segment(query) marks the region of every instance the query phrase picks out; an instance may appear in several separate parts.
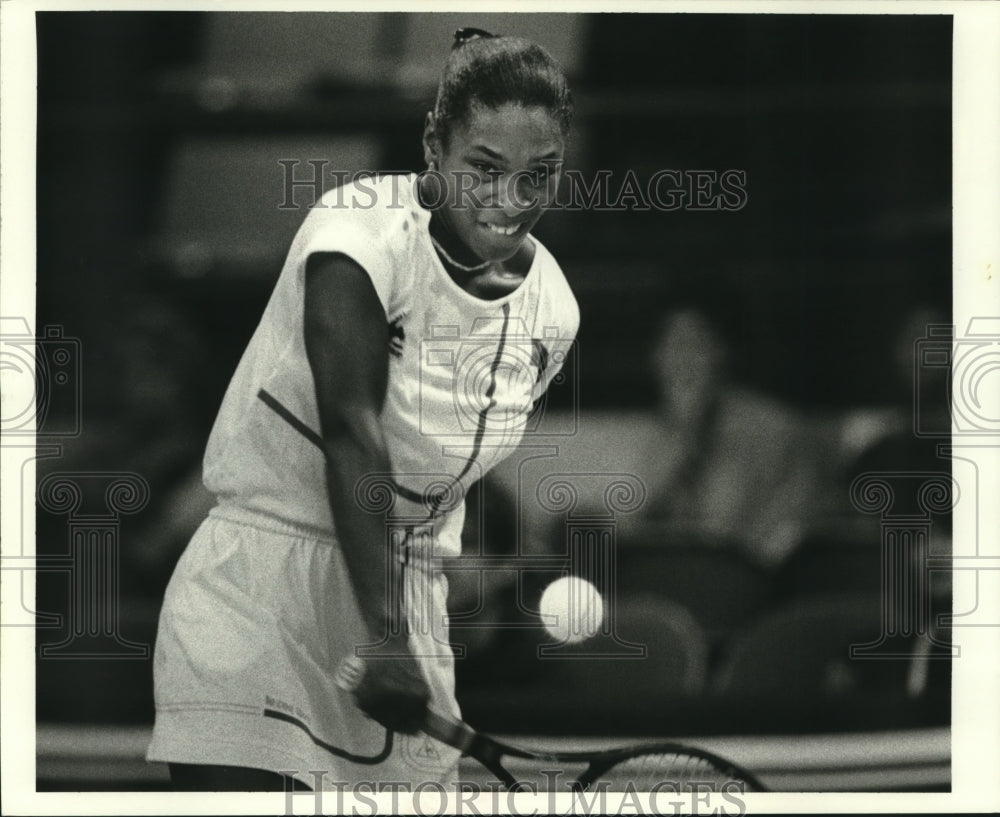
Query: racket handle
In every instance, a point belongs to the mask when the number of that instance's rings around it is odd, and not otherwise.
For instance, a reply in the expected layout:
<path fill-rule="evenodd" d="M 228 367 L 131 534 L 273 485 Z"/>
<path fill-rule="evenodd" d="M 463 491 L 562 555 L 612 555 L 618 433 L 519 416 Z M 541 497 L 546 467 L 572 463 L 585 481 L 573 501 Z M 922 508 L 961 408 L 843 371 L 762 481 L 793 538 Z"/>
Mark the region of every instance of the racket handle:
<path fill-rule="evenodd" d="M 429 708 L 422 728 L 426 734 L 458 750 L 464 754 L 468 753 L 477 735 L 473 729 L 463 722 L 455 718 Z"/>
<path fill-rule="evenodd" d="M 428 708 L 422 729 L 426 734 L 466 754 L 476 737 L 476 732 L 466 724 L 453 717 Z M 360 684 L 365 671 L 364 661 L 356 656 L 350 656 L 341 662 L 334 676 L 334 680 L 337 686 L 347 692 L 354 692 Z"/>

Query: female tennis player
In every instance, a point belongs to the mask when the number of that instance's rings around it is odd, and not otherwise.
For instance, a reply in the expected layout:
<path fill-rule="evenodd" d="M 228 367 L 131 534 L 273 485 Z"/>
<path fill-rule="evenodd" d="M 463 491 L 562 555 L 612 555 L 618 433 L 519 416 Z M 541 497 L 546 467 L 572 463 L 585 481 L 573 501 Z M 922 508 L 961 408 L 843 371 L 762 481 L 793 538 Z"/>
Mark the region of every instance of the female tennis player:
<path fill-rule="evenodd" d="M 579 310 L 559 266 L 530 231 L 555 197 L 571 113 L 571 97 L 563 74 L 545 50 L 528 41 L 465 29 L 458 32 L 423 132 L 427 173 L 368 178 L 329 193 L 311 210 L 294 240 L 274 292 L 226 393 L 206 450 L 203 479 L 219 500 L 181 557 L 166 593 L 155 652 L 156 721 L 148 759 L 169 763 L 175 787 L 196 790 L 281 790 L 288 776 L 308 787 L 371 781 L 410 784 L 454 781 L 459 753 L 417 732 L 428 705 L 458 715 L 445 607 L 446 581 L 434 565 L 437 557 L 458 555 L 467 488 L 515 447 L 535 404 L 559 369 L 578 327 Z M 334 672 L 349 655 L 363 658 L 364 676 L 352 695 L 337 685 Z"/>

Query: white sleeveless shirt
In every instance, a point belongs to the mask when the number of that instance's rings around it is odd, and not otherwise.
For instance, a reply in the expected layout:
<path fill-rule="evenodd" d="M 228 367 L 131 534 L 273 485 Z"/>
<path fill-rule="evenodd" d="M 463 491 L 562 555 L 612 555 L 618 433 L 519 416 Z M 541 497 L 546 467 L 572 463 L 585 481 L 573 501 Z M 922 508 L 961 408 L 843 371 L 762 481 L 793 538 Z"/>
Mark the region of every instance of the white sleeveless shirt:
<path fill-rule="evenodd" d="M 356 500 L 372 512 L 433 527 L 434 554 L 445 557 L 460 553 L 465 491 L 518 445 L 536 402 L 562 365 L 579 325 L 578 305 L 556 261 L 538 240 L 529 273 L 516 290 L 496 300 L 481 300 L 459 287 L 443 268 L 429 237 L 429 213 L 416 198 L 416 175 L 390 175 L 362 180 L 328 192 L 308 215 L 293 242 L 268 305 L 229 386 L 211 434 L 204 461 L 204 482 L 223 506 L 232 505 L 326 536 L 335 537 L 335 523 L 329 506 L 315 387 L 304 344 L 305 266 L 310 253 L 343 252 L 365 269 L 383 306 L 390 330 L 388 391 L 381 417 L 393 474 L 372 475 L 356 487 Z"/>

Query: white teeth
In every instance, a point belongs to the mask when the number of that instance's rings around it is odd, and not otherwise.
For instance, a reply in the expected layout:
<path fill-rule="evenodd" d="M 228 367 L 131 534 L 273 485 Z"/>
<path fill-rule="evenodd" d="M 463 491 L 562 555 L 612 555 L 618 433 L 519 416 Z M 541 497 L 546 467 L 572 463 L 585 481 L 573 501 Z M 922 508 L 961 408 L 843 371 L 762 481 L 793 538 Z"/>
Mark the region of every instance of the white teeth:
<path fill-rule="evenodd" d="M 485 224 L 492 232 L 502 235 L 509 236 L 514 234 L 518 229 L 517 225 L 512 226 L 507 228 L 503 228 L 497 225 L 491 224 Z"/>

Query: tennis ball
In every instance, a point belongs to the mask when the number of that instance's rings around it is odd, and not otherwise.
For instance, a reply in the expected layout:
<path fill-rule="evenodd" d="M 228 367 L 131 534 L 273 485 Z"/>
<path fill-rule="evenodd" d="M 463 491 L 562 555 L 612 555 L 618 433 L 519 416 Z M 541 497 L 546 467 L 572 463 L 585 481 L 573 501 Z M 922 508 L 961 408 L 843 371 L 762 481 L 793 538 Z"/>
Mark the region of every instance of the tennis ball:
<path fill-rule="evenodd" d="M 604 607 L 602 598 L 596 587 L 587 580 L 577 577 L 561 577 L 548 585 L 542 593 L 539 606 L 539 612 L 546 630 L 555 640 L 572 644 L 577 643 L 595 635 L 600 629 L 603 621 Z"/>

